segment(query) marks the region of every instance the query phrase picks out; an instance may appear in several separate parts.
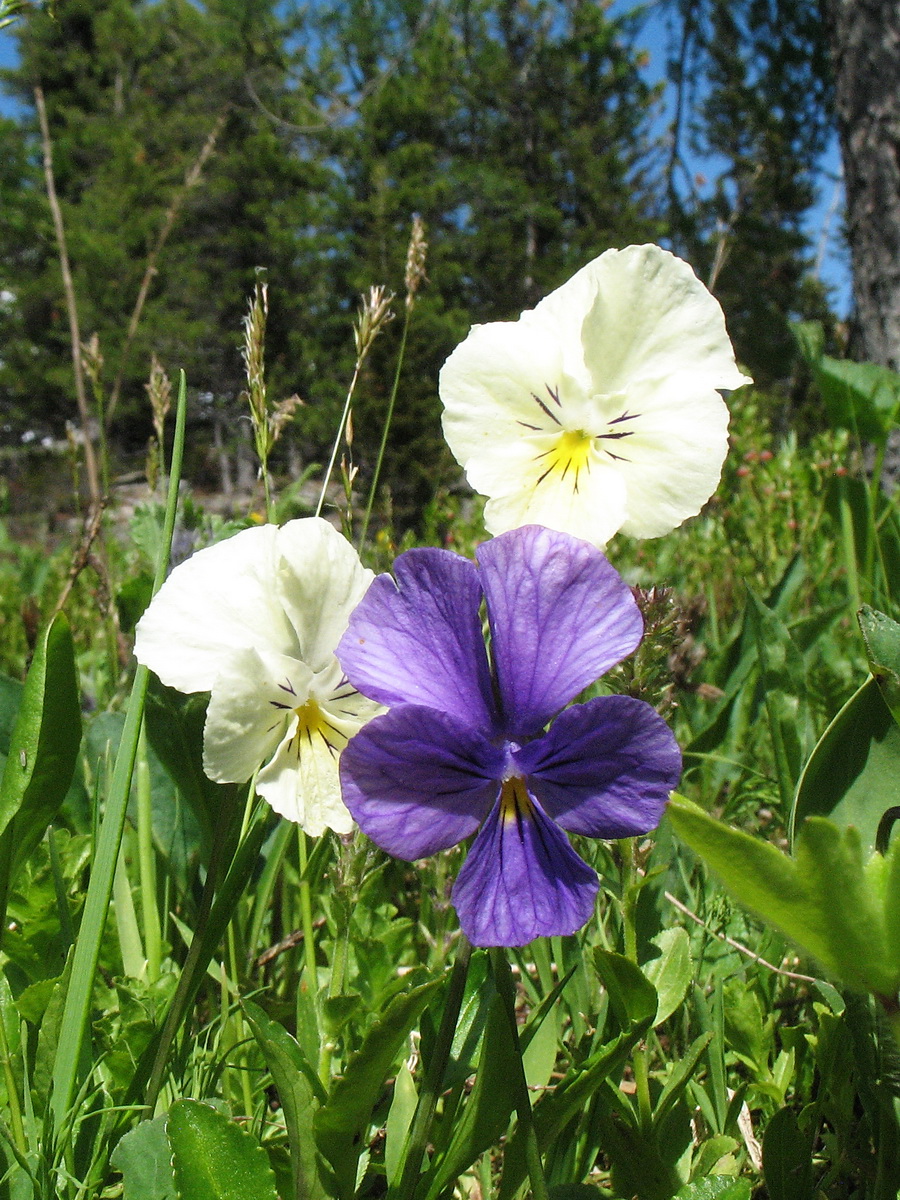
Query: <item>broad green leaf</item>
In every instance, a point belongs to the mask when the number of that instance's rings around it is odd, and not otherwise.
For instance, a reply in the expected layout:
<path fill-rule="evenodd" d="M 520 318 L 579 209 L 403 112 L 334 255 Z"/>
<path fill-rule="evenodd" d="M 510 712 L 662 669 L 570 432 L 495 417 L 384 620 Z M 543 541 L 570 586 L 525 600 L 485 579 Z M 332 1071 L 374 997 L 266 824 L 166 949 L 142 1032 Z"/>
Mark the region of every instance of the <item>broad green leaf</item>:
<path fill-rule="evenodd" d="M 832 425 L 855 432 L 861 439 L 881 443 L 895 423 L 897 410 L 900 403 L 900 375 L 885 367 L 872 363 L 860 363 L 837 359 L 823 355 L 813 369 L 815 379 L 826 405 Z"/>
<path fill-rule="evenodd" d="M 898 990 L 897 967 L 888 953 L 883 911 L 864 874 L 862 845 L 855 829 L 842 830 L 821 818 L 807 819 L 798 838 L 796 858 L 791 859 L 769 843 L 719 822 L 682 797 L 675 796 L 669 806 L 668 815 L 678 835 L 716 872 L 737 899 L 780 930 L 820 962 L 827 971 L 855 990 L 870 990 L 885 994 Z"/>
<path fill-rule="evenodd" d="M 257 1005 L 248 1000 L 243 1003 L 245 1016 L 263 1055 L 281 1102 L 290 1148 L 295 1198 L 309 1200 L 326 1194 L 319 1179 L 318 1158 L 313 1131 L 314 1112 L 327 1097 L 315 1073 L 306 1060 L 297 1042 L 281 1025 L 274 1021 Z"/>
<path fill-rule="evenodd" d="M 725 1175 L 713 1175 L 704 1179 L 700 1179 L 687 1184 L 680 1188 L 672 1200 L 750 1200 L 751 1193 L 750 1184 L 745 1180 Z"/>
<path fill-rule="evenodd" d="M 10 741 L 20 707 L 24 685 L 19 681 L 4 675 L 0 675 L 0 755 L 5 759 L 9 751 Z"/>
<path fill-rule="evenodd" d="M 193 879 L 201 848 L 199 825 L 191 808 L 184 798 L 179 787 L 152 747 L 147 745 L 147 765 L 149 769 L 152 812 L 152 831 L 154 844 L 180 891 L 185 892 Z M 91 771 L 96 775 L 107 765 L 110 770 L 118 750 L 125 721 L 124 715 L 116 712 L 100 712 L 90 721 L 86 730 L 84 750 Z M 132 782 L 129 799 L 129 812 L 136 825 L 136 777 Z"/>
<path fill-rule="evenodd" d="M 123 1200 L 176 1200 L 175 1182 L 171 1162 L 172 1156 L 166 1134 L 166 1115 L 161 1115 L 153 1120 L 140 1123 L 132 1130 L 123 1136 L 114 1149 L 110 1160 L 112 1167 L 123 1175 Z"/>
<path fill-rule="evenodd" d="M 663 931 L 651 940 L 660 949 L 660 955 L 643 964 L 642 971 L 657 991 L 657 1008 L 653 1023 L 654 1027 L 659 1026 L 678 1009 L 684 999 L 692 978 L 693 969 L 690 951 L 690 940 L 686 931 L 680 926 Z"/>
<path fill-rule="evenodd" d="M 499 1141 L 505 1131 L 514 1107 L 512 1082 L 520 1068 L 516 1060 L 519 1052 L 514 1042 L 504 1001 L 496 992 L 492 998 L 473 1090 L 455 1126 L 453 1136 L 447 1151 L 436 1165 L 425 1193 L 426 1200 L 434 1200 L 483 1153 Z"/>
<path fill-rule="evenodd" d="M 0 832 L 12 840 L 6 856 L 11 877 L 43 837 L 47 827 L 54 819 L 73 779 L 81 737 L 81 713 L 72 635 L 64 615 L 60 613 L 50 623 L 39 642 L 22 692 L 20 705 L 0 786 Z"/>
<path fill-rule="evenodd" d="M 607 990 L 611 1006 L 622 1029 L 627 1031 L 632 1024 L 652 1021 L 658 1010 L 658 999 L 655 987 L 638 966 L 623 955 L 597 947 L 594 951 L 594 961 L 598 974 Z"/>
<path fill-rule="evenodd" d="M 800 1131 L 795 1113 L 789 1108 L 781 1108 L 769 1121 L 763 1137 L 763 1173 L 769 1200 L 810 1200 L 813 1194 L 812 1183 L 812 1148 L 809 1137 Z"/>
<path fill-rule="evenodd" d="M 384 1157 L 386 1178 L 389 1185 L 395 1181 L 402 1165 L 404 1145 L 418 1102 L 418 1095 L 413 1077 L 405 1061 L 400 1067 L 395 1080 L 393 1096 L 385 1127 L 385 1148 Z"/>
<path fill-rule="evenodd" d="M 900 624 L 884 614 L 864 605 L 858 616 L 871 672 L 878 682 L 884 699 L 896 722 L 900 725 Z"/>
<path fill-rule="evenodd" d="M 792 813 L 791 834 L 793 840 L 805 818 L 813 815 L 826 816 L 841 827 L 854 826 L 859 831 L 866 854 L 874 850 L 879 823 L 886 810 L 900 804 L 900 727 L 893 718 L 876 680 L 871 677 L 847 702 L 828 727 L 813 751 L 800 779 Z"/>
<path fill-rule="evenodd" d="M 335 1084 L 327 1102 L 315 1115 L 314 1124 L 317 1146 L 334 1170 L 340 1197 L 349 1200 L 354 1195 L 358 1160 L 363 1148 L 363 1137 L 388 1075 L 402 1047 L 429 1000 L 440 986 L 442 980 L 435 980 L 394 998 L 366 1037 L 360 1050 L 350 1058 L 344 1074 Z"/>
<path fill-rule="evenodd" d="M 253 1135 L 208 1104 L 189 1099 L 175 1101 L 167 1115 L 166 1132 L 171 1152 L 177 1200 L 278 1200 L 274 1176 L 265 1152 Z"/>

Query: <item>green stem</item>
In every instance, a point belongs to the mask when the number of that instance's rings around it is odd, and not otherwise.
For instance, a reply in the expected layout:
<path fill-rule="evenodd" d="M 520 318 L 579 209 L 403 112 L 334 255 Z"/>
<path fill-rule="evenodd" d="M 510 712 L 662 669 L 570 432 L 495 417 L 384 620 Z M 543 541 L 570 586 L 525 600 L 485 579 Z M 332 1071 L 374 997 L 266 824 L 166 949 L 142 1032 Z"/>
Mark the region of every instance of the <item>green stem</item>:
<path fill-rule="evenodd" d="M 300 878 L 300 894 L 301 920 L 303 932 L 305 968 L 308 986 L 313 996 L 317 995 L 318 985 L 315 943 L 313 925 L 310 882 L 307 876 L 308 858 L 307 836 L 302 828 L 298 826 L 298 843 Z"/>
<path fill-rule="evenodd" d="M 352 399 L 358 380 L 363 359 L 362 354 L 357 358 L 351 383 L 347 393 L 341 417 L 322 485 L 315 513 L 316 517 L 320 516 L 324 504 L 327 488 L 334 466 L 347 423 Z"/>
<path fill-rule="evenodd" d="M 465 936 L 460 934 L 459 944 L 448 986 L 447 997 L 427 1072 L 406 1140 L 402 1170 L 397 1184 L 388 1190 L 388 1200 L 411 1200 L 417 1186 L 438 1099 L 440 1095 L 462 1005 L 472 948 Z"/>
<path fill-rule="evenodd" d="M 17 1085 L 13 1071 L 5 1025 L 2 1014 L 0 1014 L 0 1056 L 10 1115 L 10 1121 L 13 1140 L 17 1148 L 22 1155 L 26 1155 L 28 1150 L 19 1100 Z"/>
<path fill-rule="evenodd" d="M 90 1018 L 91 1000 L 125 818 L 149 675 L 146 667 L 139 666 L 136 672 L 105 811 L 100 828 L 78 937 L 74 949 L 71 975 L 60 1025 L 56 1056 L 53 1069 L 50 1113 L 55 1130 L 62 1129 L 76 1090 L 81 1054 Z M 181 371 L 169 489 L 162 542 L 153 588 L 154 595 L 162 584 L 167 568 L 176 513 L 186 417 L 186 378 Z"/>
<path fill-rule="evenodd" d="M 47 838 L 51 869 L 53 879 L 60 925 L 60 932 L 63 942 L 63 959 L 64 961 L 74 940 L 74 931 L 58 849 L 56 843 L 54 827 L 51 823 L 47 830 Z"/>
<path fill-rule="evenodd" d="M 635 838 L 625 838 L 618 842 L 622 863 L 622 914 L 625 955 L 635 966 L 639 966 L 637 950 L 636 910 L 639 893 L 635 860 L 637 844 Z M 649 1054 L 646 1044 L 641 1044 L 634 1052 L 632 1062 L 641 1131 L 648 1133 L 652 1125 L 652 1104 L 649 1086 Z"/>
<path fill-rule="evenodd" d="M 526 1162 L 531 1185 L 532 1200 L 548 1200 L 549 1196 L 543 1170 L 532 1113 L 530 1095 L 525 1074 L 515 1010 L 515 984 L 505 950 L 500 947 L 490 951 L 495 981 L 499 995 L 503 999 L 516 1051 L 516 1070 L 513 1085 L 518 1124 L 524 1137 Z"/>
<path fill-rule="evenodd" d="M 361 553 L 366 539 L 371 513 L 373 507 L 396 400 L 404 357 L 411 314 L 413 305 L 408 303 L 406 307 L 404 322 L 391 393 L 389 398 L 381 440 L 371 483 L 366 507 L 356 550 Z"/>
<path fill-rule="evenodd" d="M 138 858 L 145 953 L 147 958 L 147 979 L 150 984 L 156 983 L 160 976 L 162 952 L 161 947 L 162 937 L 157 902 L 157 884 L 152 835 L 152 799 L 146 733 L 146 727 L 142 724 L 138 747 L 137 772 L 137 828 Z"/>
<path fill-rule="evenodd" d="M 224 873 L 222 852 L 231 835 L 232 824 L 226 818 L 216 823 L 214 839 L 199 909 L 195 922 L 194 932 L 177 987 L 162 1027 L 151 1070 L 144 1101 L 147 1116 L 152 1117 L 162 1086 L 168 1064 L 168 1056 L 175 1038 L 199 985 L 199 979 L 209 963 L 203 961 L 206 944 L 205 935 L 218 882 Z"/>

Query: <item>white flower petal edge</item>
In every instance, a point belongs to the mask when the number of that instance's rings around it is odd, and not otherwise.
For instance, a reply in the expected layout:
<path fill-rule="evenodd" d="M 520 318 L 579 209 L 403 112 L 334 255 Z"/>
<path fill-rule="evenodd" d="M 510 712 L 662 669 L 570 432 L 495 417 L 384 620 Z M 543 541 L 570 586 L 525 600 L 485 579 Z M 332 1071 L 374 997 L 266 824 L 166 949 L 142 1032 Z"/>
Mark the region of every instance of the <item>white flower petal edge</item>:
<path fill-rule="evenodd" d="M 532 520 L 602 545 L 619 529 L 639 537 L 660 536 L 699 511 L 717 485 L 727 447 L 728 411 L 717 389 L 733 389 L 751 381 L 737 370 L 720 306 L 683 261 L 653 244 L 605 252 L 517 321 L 476 326 L 445 362 L 440 379 L 445 438 L 474 488 L 488 497 L 484 522 L 495 535 Z"/>
<path fill-rule="evenodd" d="M 345 538 L 321 518 L 311 518 L 246 530 L 198 553 L 174 570 L 138 624 L 135 649 L 137 659 L 155 671 L 163 682 L 185 692 L 211 692 L 204 733 L 204 771 L 218 782 L 244 782 L 260 768 L 256 788 L 275 810 L 317 837 L 327 827 L 346 834 L 353 824 L 340 796 L 336 759 L 348 739 L 380 709 L 349 686 L 333 652 L 357 603 L 362 599 L 373 577 Z"/>

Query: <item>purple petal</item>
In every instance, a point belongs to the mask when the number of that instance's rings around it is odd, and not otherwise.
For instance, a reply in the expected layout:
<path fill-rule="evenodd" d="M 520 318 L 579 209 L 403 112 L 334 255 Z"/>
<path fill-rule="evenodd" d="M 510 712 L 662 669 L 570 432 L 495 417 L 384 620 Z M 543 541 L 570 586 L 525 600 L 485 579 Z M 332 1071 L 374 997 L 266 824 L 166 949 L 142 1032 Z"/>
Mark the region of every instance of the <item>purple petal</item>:
<path fill-rule="evenodd" d="M 488 731 L 496 724 L 490 677 L 479 612 L 483 594 L 475 565 L 448 551 L 423 547 L 401 554 L 393 565 L 397 582 L 389 575 L 378 576 L 354 612 L 336 653 L 350 681 L 361 693 L 385 705 L 404 703 L 422 705 L 453 715 L 469 726 Z"/>
<path fill-rule="evenodd" d="M 454 845 L 474 833 L 498 796 L 506 755 L 471 728 L 452 717 L 429 708 L 402 704 L 369 722 L 344 748 L 340 761 L 341 786 L 345 804 L 363 831 L 387 853 L 406 860 L 422 858 Z"/>
<path fill-rule="evenodd" d="M 643 632 L 643 619 L 628 586 L 599 551 L 580 539 L 539 526 L 524 526 L 480 546 L 477 552 L 490 622 L 492 651 L 502 702 L 505 732 L 517 739 L 534 735 L 575 696 L 638 646 Z"/>
<path fill-rule="evenodd" d="M 544 736 L 514 752 L 513 759 L 549 816 L 570 832 L 611 839 L 643 833 L 657 827 L 671 791 L 677 786 L 681 771 L 681 753 L 668 726 L 649 704 L 626 696 L 601 697 L 563 711 Z"/>
<path fill-rule="evenodd" d="M 452 898 L 464 933 L 475 946 L 521 946 L 540 936 L 560 936 L 574 933 L 590 919 L 599 885 L 596 873 L 575 853 L 563 832 L 547 818 L 535 802 L 513 809 L 505 801 L 509 784 L 505 784 L 502 802 L 497 802 L 477 836 L 453 888 Z"/>

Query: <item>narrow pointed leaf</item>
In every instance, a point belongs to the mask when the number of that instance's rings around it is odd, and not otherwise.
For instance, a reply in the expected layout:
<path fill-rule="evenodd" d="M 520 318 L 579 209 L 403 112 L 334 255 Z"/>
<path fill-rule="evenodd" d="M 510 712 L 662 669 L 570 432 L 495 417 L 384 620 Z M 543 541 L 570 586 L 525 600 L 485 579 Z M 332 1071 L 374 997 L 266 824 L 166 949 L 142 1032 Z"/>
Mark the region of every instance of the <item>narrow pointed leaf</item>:
<path fill-rule="evenodd" d="M 354 1195 L 358 1159 L 364 1148 L 363 1137 L 388 1075 L 407 1037 L 416 1024 L 428 1001 L 440 985 L 441 980 L 435 980 L 394 998 L 373 1028 L 368 1033 L 360 1050 L 351 1057 L 343 1077 L 337 1081 L 325 1105 L 316 1112 L 314 1123 L 317 1146 L 334 1169 L 339 1196 L 346 1200 Z"/>

